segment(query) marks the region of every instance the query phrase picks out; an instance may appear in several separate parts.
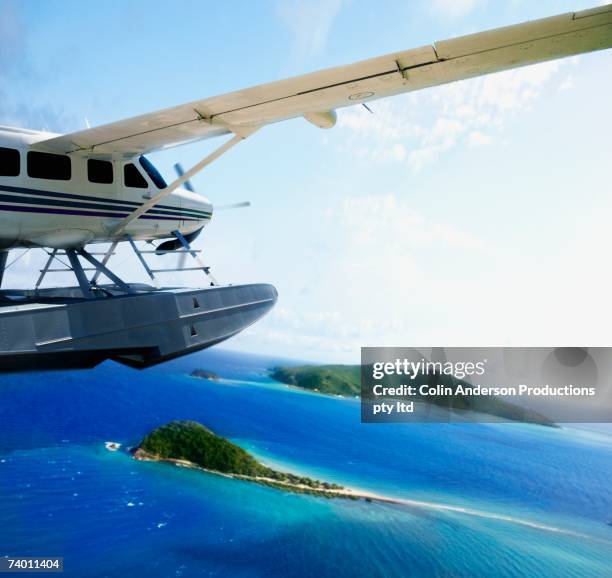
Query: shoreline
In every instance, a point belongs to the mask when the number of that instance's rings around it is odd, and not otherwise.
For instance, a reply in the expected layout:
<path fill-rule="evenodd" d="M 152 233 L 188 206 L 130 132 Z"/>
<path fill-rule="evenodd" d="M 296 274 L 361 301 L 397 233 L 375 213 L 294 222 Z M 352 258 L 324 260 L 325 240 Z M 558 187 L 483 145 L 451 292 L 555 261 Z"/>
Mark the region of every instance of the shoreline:
<path fill-rule="evenodd" d="M 271 486 L 297 493 L 303 493 L 333 498 L 344 498 L 357 500 L 361 499 L 365 500 L 401 504 L 401 501 L 388 497 L 365 491 L 360 491 L 350 488 L 336 488 L 314 487 L 304 484 L 298 484 L 269 477 L 230 473 L 206 468 L 188 460 L 173 458 L 160 458 L 138 448 L 132 455 L 132 459 L 139 461 L 162 462 L 169 463 L 179 467 L 196 470 L 228 478 L 254 482 L 263 485 Z"/>
<path fill-rule="evenodd" d="M 432 396 L 420 394 L 409 399 L 416 404 L 421 404 L 425 407 L 435 407 L 448 414 L 442 419 L 433 422 L 470 423 L 523 423 L 558 429 L 558 424 L 534 410 L 509 400 L 503 396 L 490 394 L 480 395 L 453 393 L 460 404 L 453 400 L 445 401 L 447 397 L 439 395 L 442 390 L 438 388 L 438 394 Z M 363 404 L 374 403 L 378 397 L 370 392 L 365 398 L 359 372 L 360 365 L 314 364 L 296 366 L 276 366 L 268 368 L 268 377 L 273 380 L 289 388 L 344 399 L 358 399 Z M 389 394 L 379 398 L 392 402 L 406 401 L 407 396 Z M 457 379 L 454 388 L 475 387 Z M 417 423 L 428 423 L 430 419 L 416 419 L 405 420 Z"/>
<path fill-rule="evenodd" d="M 456 513 L 480 518 L 501 521 L 538 530 L 594 540 L 594 537 L 583 533 L 550 525 L 502 514 L 474 509 L 472 508 L 405 498 L 398 498 L 387 496 L 373 492 L 346 487 L 338 489 L 314 488 L 310 486 L 288 482 L 271 478 L 221 472 L 205 468 L 187 460 L 171 458 L 159 458 L 139 449 L 132 454 L 132 459 L 139 461 L 162 462 L 168 463 L 178 467 L 202 471 L 207 473 L 224 477 L 257 483 L 296 493 L 315 495 L 328 498 L 338 498 L 365 501 L 451 513 Z"/>

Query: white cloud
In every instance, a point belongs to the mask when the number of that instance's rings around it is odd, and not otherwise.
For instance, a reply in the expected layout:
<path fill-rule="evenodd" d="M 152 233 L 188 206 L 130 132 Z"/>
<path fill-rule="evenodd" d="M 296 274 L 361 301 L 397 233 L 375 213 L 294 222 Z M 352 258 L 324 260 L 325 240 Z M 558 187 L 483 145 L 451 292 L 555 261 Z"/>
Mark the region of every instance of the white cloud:
<path fill-rule="evenodd" d="M 486 0 L 432 0 L 431 5 L 433 9 L 437 14 L 446 18 L 455 18 L 464 16 L 473 11 L 478 6 L 486 4 Z"/>
<path fill-rule="evenodd" d="M 272 351 L 283 350 L 299 358 L 306 351 L 308 357 L 325 361 L 354 361 L 360 347 L 369 344 L 378 345 L 404 343 L 416 331 L 421 331 L 433 303 L 456 303 L 471 287 L 465 287 L 465 280 L 446 273 L 443 264 L 456 263 L 466 271 L 473 271 L 475 262 L 487 259 L 497 251 L 468 229 L 440 219 L 433 214 L 417 210 L 406 196 L 389 194 L 357 196 L 349 194 L 321 209 L 322 229 L 329 232 L 329 242 L 334 249 L 327 260 L 317 256 L 321 269 L 313 275 L 310 261 L 303 257 L 303 264 L 308 263 L 310 290 L 307 295 L 292 295 L 296 289 L 288 285 L 279 286 L 280 302 L 269 316 L 233 342 L 232 346 L 267 348 Z"/>
<path fill-rule="evenodd" d="M 559 90 L 560 92 L 570 90 L 574 88 L 574 83 L 572 75 L 568 75 L 564 81 L 559 85 Z"/>
<path fill-rule="evenodd" d="M 491 140 L 489 136 L 477 130 L 475 130 L 470 132 L 467 138 L 468 145 L 475 147 L 476 146 L 481 146 L 490 144 Z"/>
<path fill-rule="evenodd" d="M 432 164 L 443 154 L 463 143 L 473 146 L 492 144 L 503 130 L 508 120 L 520 112 L 529 112 L 560 74 L 576 63 L 576 58 L 563 61 L 552 61 L 450 84 L 371 104 L 375 114 L 369 114 L 359 107 L 340 111 L 339 126 L 347 137 L 340 149 L 350 151 L 358 157 L 377 163 L 406 163 L 415 173 Z M 567 75 L 564 81 L 558 85 L 558 90 L 566 90 L 572 87 L 571 75 Z"/>
<path fill-rule="evenodd" d="M 425 128 L 414 122 L 413 115 L 408 114 L 398 115 L 398 105 L 390 100 L 384 100 L 371 105 L 374 109 L 374 114 L 370 114 L 363 107 L 356 107 L 342 110 L 338 120 L 338 126 L 348 129 L 356 135 L 368 138 L 374 138 L 382 143 L 389 140 L 419 137 L 425 137 Z M 410 94 L 403 97 L 404 102 L 401 108 L 404 111 L 418 104 L 417 94 Z"/>
<path fill-rule="evenodd" d="M 448 249 L 475 250 L 485 254 L 490 252 L 486 245 L 473 235 L 452 225 L 429 218 L 413 208 L 406 200 L 402 200 L 394 194 L 383 194 L 358 197 L 347 197 L 337 206 L 326 212 L 326 218 L 331 219 L 342 232 L 342 238 L 350 240 L 352 253 L 357 245 L 359 249 L 356 253 L 360 259 L 368 247 L 374 247 L 373 258 L 378 259 L 382 254 L 397 258 L 400 254 L 409 258 L 411 250 L 418 249 L 431 248 L 436 246 Z"/>
<path fill-rule="evenodd" d="M 395 143 L 397 144 L 393 145 L 392 151 L 395 158 L 399 161 L 401 161 L 405 158 L 406 154 L 406 148 L 400 143 Z"/>
<path fill-rule="evenodd" d="M 277 3 L 277 13 L 292 35 L 294 43 L 293 47 L 294 57 L 301 60 L 315 56 L 321 52 L 325 47 L 334 20 L 342 6 L 344 0 L 310 0 L 306 2 L 298 0 L 282 0 Z"/>
<path fill-rule="evenodd" d="M 507 71 L 484 77 L 479 79 L 478 94 L 472 96 L 479 107 L 490 107 L 496 109 L 500 114 L 506 111 L 527 109 L 541 93 L 543 87 L 563 68 L 569 64 L 564 61 L 556 60 Z"/>
<path fill-rule="evenodd" d="M 434 160 L 443 152 L 454 146 L 457 142 L 461 134 L 465 129 L 465 125 L 461 120 L 446 117 L 442 117 L 437 120 L 432 128 L 422 140 L 421 147 L 409 154 L 409 165 L 416 171 L 420 170 L 423 166 Z"/>

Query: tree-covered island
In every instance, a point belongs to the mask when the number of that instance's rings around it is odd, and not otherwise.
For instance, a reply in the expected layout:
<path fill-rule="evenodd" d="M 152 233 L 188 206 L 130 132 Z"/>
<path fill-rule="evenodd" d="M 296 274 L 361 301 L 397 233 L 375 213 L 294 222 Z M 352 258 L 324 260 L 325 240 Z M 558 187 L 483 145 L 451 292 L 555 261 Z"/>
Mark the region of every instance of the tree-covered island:
<path fill-rule="evenodd" d="M 201 369 L 198 368 L 193 370 L 190 375 L 193 377 L 214 381 L 219 381 L 220 377 L 215 373 L 209 370 Z"/>
<path fill-rule="evenodd" d="M 270 370 L 270 376 L 274 379 L 288 385 L 320 393 L 353 397 L 360 396 L 361 392 L 361 365 L 304 365 L 302 366 L 285 366 L 275 367 Z M 414 401 L 428 403 L 455 411 L 471 411 L 489 415 L 506 420 L 556 427 L 550 419 L 532 410 L 514 404 L 492 395 L 477 396 L 463 395 L 455 395 L 449 396 L 441 395 L 424 397 L 416 395 Z M 426 377 L 427 383 L 432 386 L 436 384 L 451 386 L 458 383 L 469 384 L 450 375 L 431 374 Z M 402 380 L 398 375 L 397 379 Z"/>
<path fill-rule="evenodd" d="M 193 421 L 173 421 L 157 428 L 146 436 L 133 452 L 133 456 L 136 460 L 169 462 L 182 466 L 202 469 L 214 473 L 255 482 L 293 492 L 317 495 L 328 497 L 369 498 L 369 496 L 357 494 L 339 485 L 275 470 L 260 463 L 249 453 L 235 444 L 215 434 L 200 423 Z"/>

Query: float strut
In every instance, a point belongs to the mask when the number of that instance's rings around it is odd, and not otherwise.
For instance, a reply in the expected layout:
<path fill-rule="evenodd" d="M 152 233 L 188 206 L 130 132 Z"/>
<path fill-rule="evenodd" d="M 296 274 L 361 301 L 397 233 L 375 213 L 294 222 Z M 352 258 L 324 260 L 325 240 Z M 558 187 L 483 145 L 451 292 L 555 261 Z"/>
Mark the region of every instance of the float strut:
<path fill-rule="evenodd" d="M 84 249 L 77 249 L 78 254 L 84 258 L 96 268 L 98 273 L 102 274 L 109 278 L 119 289 L 127 293 L 132 293 L 133 291 L 128 285 L 102 263 L 96 259 Z M 91 284 L 88 280 L 88 284 L 91 290 Z M 107 256 L 110 257 L 110 256 L 107 252 Z"/>
<path fill-rule="evenodd" d="M 90 299 L 95 298 L 95 295 L 87 278 L 79 259 L 75 249 L 66 249 L 65 251 L 70 263 L 72 270 L 76 277 L 84 297 Z"/>
<path fill-rule="evenodd" d="M 4 274 L 9 253 L 8 251 L 0 251 L 0 287 L 1 287 Z"/>

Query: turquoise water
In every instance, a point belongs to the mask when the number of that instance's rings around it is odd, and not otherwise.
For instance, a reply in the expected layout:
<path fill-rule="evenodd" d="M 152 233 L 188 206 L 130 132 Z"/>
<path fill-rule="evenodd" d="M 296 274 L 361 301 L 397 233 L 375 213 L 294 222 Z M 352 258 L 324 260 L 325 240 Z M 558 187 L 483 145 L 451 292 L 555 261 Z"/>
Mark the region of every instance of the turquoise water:
<path fill-rule="evenodd" d="M 280 360 L 212 350 L 140 372 L 108 362 L 89 371 L 3 375 L 0 384 L 0 555 L 64 555 L 66 576 L 612 576 L 612 514 L 612 436 L 573 428 L 555 429 L 515 424 L 360 424 L 358 401 L 295 391 L 268 380 L 265 370 Z M 246 447 L 267 463 L 326 480 L 408 500 L 407 506 L 308 497 L 163 464 L 134 462 L 125 452 L 107 452 L 103 441 L 112 440 L 133 446 L 152 428 L 171 419 L 195 419 Z M 187 376 L 196 366 L 215 371 L 227 379 L 217 383 Z"/>

